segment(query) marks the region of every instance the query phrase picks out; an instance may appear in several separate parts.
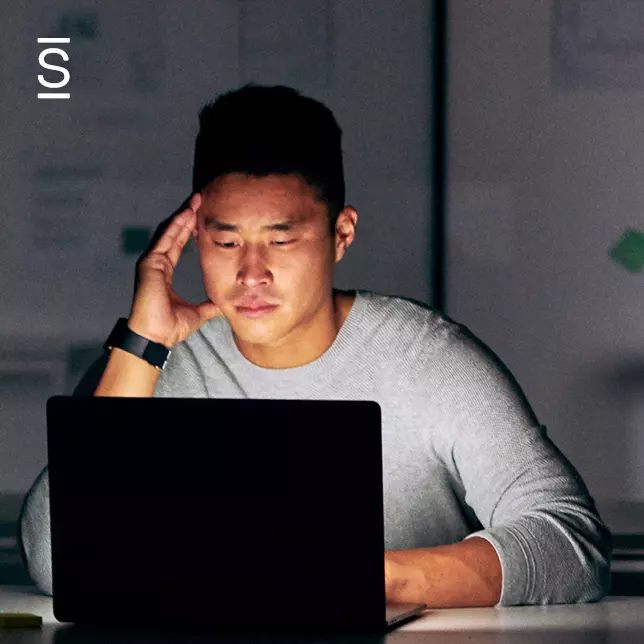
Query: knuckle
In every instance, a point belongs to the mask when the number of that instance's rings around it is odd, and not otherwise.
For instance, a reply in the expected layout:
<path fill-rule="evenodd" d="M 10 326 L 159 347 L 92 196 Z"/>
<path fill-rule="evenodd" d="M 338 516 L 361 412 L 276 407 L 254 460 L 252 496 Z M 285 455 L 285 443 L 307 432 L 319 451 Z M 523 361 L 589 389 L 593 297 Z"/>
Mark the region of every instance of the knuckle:
<path fill-rule="evenodd" d="M 141 258 L 137 263 L 137 268 L 140 270 L 158 270 L 166 272 L 167 271 L 172 270 L 172 263 L 166 254 L 153 252 Z"/>

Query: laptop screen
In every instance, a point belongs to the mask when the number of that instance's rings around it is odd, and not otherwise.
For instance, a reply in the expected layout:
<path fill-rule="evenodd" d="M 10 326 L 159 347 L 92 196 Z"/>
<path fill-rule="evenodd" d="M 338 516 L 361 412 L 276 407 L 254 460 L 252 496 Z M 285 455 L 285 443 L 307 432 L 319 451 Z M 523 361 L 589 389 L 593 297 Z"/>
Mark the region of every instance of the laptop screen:
<path fill-rule="evenodd" d="M 346 620 L 384 620 L 384 553 L 380 407 L 373 401 L 343 401 L 66 397 L 58 396 L 47 403 L 54 611 L 60 621 L 98 621 L 117 603 L 123 619 L 187 608 L 216 608 L 222 621 L 238 619 L 241 605 L 247 613 L 249 600 L 257 620 L 277 619 L 280 610 L 309 621 L 319 619 L 322 612 Z"/>

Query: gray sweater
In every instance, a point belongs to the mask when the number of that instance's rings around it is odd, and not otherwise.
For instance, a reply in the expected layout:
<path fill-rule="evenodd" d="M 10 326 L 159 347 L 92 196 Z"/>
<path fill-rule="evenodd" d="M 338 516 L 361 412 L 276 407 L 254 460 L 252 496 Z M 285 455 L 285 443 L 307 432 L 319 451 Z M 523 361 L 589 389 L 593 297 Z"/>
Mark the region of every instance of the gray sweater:
<path fill-rule="evenodd" d="M 501 605 L 581 602 L 599 600 L 608 589 L 611 539 L 579 474 L 546 435 L 517 384 L 499 359 L 464 327 L 420 303 L 358 290 L 354 303 L 332 346 L 316 360 L 299 368 L 265 369 L 252 364 L 237 349 L 228 321 L 222 317 L 213 319 L 175 348 L 155 390 L 155 396 L 233 398 L 272 398 L 374 400 L 381 405 L 384 484 L 385 544 L 387 549 L 412 549 L 453 543 L 477 534 L 492 543 L 501 560 L 503 576 Z M 45 467 L 27 495 L 20 521 L 21 543 L 30 574 L 42 591 L 51 594 L 48 481 Z"/>

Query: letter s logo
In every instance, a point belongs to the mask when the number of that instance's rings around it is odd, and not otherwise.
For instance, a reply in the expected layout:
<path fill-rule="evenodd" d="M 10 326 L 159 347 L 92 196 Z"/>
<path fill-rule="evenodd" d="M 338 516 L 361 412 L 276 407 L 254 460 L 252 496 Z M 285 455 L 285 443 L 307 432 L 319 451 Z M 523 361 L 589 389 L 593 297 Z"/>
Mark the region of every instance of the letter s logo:
<path fill-rule="evenodd" d="M 70 79 L 70 73 L 66 68 L 55 65 L 48 64 L 45 59 L 48 54 L 57 54 L 61 56 L 65 62 L 69 61 L 69 56 L 64 50 L 56 48 L 49 48 L 42 51 L 39 56 L 39 63 L 42 67 L 59 72 L 63 74 L 63 78 L 60 82 L 54 83 L 46 81 L 43 75 L 38 75 L 39 82 L 44 86 L 50 88 L 60 88 L 66 86 Z"/>

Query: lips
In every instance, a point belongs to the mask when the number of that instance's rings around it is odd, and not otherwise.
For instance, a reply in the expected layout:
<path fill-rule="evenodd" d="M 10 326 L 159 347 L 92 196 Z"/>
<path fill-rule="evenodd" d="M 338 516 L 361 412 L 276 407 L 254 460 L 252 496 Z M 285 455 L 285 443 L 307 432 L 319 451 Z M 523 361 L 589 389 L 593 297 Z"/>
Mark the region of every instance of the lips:
<path fill-rule="evenodd" d="M 249 308 L 237 307 L 236 309 L 239 314 L 249 319 L 258 319 L 270 314 L 278 308 L 276 305 L 272 305 L 268 306 L 253 308 Z"/>
<path fill-rule="evenodd" d="M 235 306 L 236 311 L 243 316 L 250 319 L 257 319 L 269 314 L 278 308 L 278 306 L 264 300 L 254 299 L 244 299 L 236 303 Z"/>
<path fill-rule="evenodd" d="M 276 305 L 266 301 L 254 299 L 255 300 L 241 300 L 240 302 L 236 303 L 235 308 L 249 310 L 255 310 L 272 307 L 276 306 Z"/>

